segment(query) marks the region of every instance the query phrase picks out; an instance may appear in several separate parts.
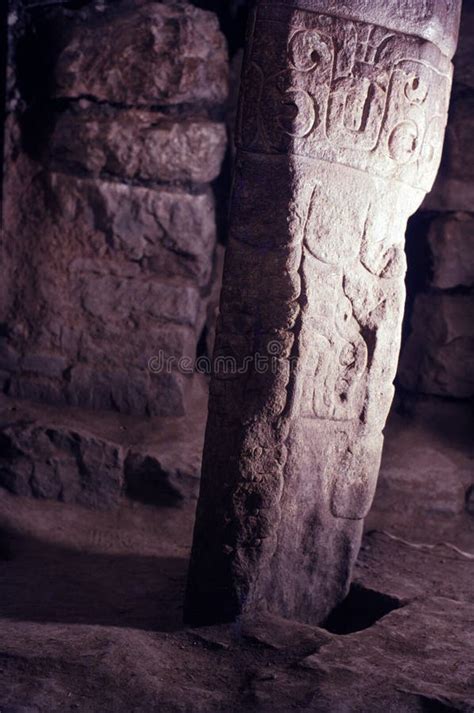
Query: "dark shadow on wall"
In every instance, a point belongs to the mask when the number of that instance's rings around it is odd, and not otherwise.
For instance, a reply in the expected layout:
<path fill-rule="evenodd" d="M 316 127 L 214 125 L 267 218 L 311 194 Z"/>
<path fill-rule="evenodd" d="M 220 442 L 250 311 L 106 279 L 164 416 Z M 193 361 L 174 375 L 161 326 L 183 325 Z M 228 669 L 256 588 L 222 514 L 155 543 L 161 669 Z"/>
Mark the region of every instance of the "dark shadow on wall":
<path fill-rule="evenodd" d="M 432 275 L 431 256 L 427 237 L 429 225 L 435 214 L 430 212 L 420 210 L 408 219 L 406 234 L 407 272 L 406 277 L 406 302 L 402 332 L 402 346 L 409 334 L 414 304 L 417 294 L 425 290 L 428 286 Z"/>

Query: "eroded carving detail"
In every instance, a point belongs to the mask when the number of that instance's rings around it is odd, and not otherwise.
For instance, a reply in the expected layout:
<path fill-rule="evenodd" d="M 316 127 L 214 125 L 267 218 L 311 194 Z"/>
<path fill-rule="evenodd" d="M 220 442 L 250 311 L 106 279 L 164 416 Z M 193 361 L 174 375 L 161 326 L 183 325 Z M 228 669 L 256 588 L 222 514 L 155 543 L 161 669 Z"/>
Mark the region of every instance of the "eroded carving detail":
<path fill-rule="evenodd" d="M 304 11 L 261 0 L 252 29 L 244 70 L 230 234 L 217 340 L 218 353 L 238 355 L 265 353 L 276 340 L 280 346 L 273 370 L 261 374 L 251 361 L 248 370 L 235 378 L 213 377 L 200 499 L 188 591 L 188 611 L 193 622 L 216 619 L 214 614 L 229 619 L 244 610 L 265 609 L 316 623 L 345 595 L 363 524 L 375 490 L 382 445 L 382 430 L 391 405 L 403 314 L 405 261 L 403 239 L 407 218 L 418 208 L 435 175 L 441 147 L 451 78 L 450 61 L 428 42 L 371 24 Z"/>
<path fill-rule="evenodd" d="M 414 37 L 401 35 L 373 25 L 299 11 L 286 12 L 281 8 L 264 5 L 259 8 L 256 21 L 256 30 L 261 32 L 271 26 L 274 51 L 269 54 L 262 45 L 253 44 L 249 67 L 245 77 L 242 104 L 242 124 L 246 131 L 238 133 L 238 142 L 244 149 L 265 152 L 286 152 L 342 163 L 429 189 L 438 167 L 442 142 L 438 126 L 445 126 L 451 81 L 450 62 L 435 47 Z M 260 95 L 256 96 L 256 86 L 261 87 Z M 429 127 L 436 122 L 437 132 Z M 282 71 L 274 72 L 279 64 Z"/>

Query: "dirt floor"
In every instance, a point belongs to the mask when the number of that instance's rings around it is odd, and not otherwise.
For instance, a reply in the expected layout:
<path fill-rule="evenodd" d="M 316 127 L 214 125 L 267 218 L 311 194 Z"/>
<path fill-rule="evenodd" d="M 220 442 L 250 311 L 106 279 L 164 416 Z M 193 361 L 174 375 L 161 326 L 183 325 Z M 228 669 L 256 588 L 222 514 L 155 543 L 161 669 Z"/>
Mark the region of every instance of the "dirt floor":
<path fill-rule="evenodd" d="M 195 630 L 186 629 L 182 623 L 182 601 L 192 531 L 194 503 L 187 499 L 181 507 L 150 507 L 126 501 L 113 510 L 93 511 L 80 506 L 15 496 L 0 490 L 0 713 L 139 713 L 185 713 L 303 711 L 331 713 L 390 713 L 474 711 L 474 520 L 474 504 L 466 494 L 474 481 L 472 427 L 468 406 L 433 401 L 399 404 L 389 423 L 380 482 L 348 598 L 321 629 L 269 617 Z"/>

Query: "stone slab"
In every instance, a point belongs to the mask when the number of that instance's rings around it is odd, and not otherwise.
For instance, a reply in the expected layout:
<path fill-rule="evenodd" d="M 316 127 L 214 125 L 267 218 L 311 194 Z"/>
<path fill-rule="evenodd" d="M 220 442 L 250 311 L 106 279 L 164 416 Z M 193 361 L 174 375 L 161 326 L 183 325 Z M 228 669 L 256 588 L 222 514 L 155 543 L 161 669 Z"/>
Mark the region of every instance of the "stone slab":
<path fill-rule="evenodd" d="M 71 22 L 69 18 L 65 20 L 64 27 L 68 40 L 59 55 L 55 68 L 52 94 L 57 97 L 73 99 L 92 97 L 99 101 L 137 106 L 189 104 L 194 103 L 220 104 L 225 100 L 227 92 L 227 49 L 215 15 L 179 1 L 159 3 L 140 0 L 87 11 L 87 21 Z"/>
<path fill-rule="evenodd" d="M 89 508 L 105 509 L 115 507 L 126 498 L 152 505 L 181 506 L 184 502 L 195 499 L 198 493 L 206 398 L 204 386 L 196 382 L 188 407 L 186 417 L 149 419 L 75 408 L 43 406 L 2 396 L 0 400 L 0 486 L 15 495 L 79 504 Z"/>
<path fill-rule="evenodd" d="M 127 110 L 103 113 L 82 108 L 78 111 L 63 112 L 57 119 L 50 141 L 50 155 L 53 161 L 66 165 L 76 170 L 81 169 L 92 175 L 108 174 L 137 181 L 188 181 L 198 183 L 209 183 L 219 175 L 226 146 L 226 129 L 223 123 L 200 118 L 174 118 L 155 112 Z"/>

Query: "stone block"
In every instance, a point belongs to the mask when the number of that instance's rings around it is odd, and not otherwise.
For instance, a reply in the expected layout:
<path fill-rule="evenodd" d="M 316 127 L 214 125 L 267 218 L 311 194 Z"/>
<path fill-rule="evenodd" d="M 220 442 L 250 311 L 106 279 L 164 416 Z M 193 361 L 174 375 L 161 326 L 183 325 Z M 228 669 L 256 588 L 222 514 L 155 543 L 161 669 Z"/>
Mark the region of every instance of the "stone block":
<path fill-rule="evenodd" d="M 446 131 L 446 138 L 441 177 L 445 175 L 452 179 L 463 180 L 467 182 L 474 182 L 474 148 L 472 140 L 474 125 L 474 95 L 461 93 L 453 96 L 450 108 L 448 125 Z"/>
<path fill-rule="evenodd" d="M 45 428 L 34 422 L 17 422 L 10 425 L 2 424 L 0 439 L 0 485 L 18 495 L 55 499 L 65 502 L 74 502 L 92 507 L 109 506 L 117 503 L 122 490 L 123 470 L 123 454 L 119 446 L 95 438 L 91 435 L 80 431 L 51 426 Z"/>
<path fill-rule="evenodd" d="M 199 481 L 206 401 L 206 393 L 202 383 L 196 383 L 187 412 L 182 418 L 171 417 L 149 418 L 64 406 L 40 405 L 23 400 L 19 401 L 0 395 L 0 487 L 16 495 L 80 504 L 92 508 L 108 508 L 116 505 L 125 497 L 155 505 L 176 506 L 197 497 Z M 172 400 L 172 388 L 166 388 L 166 397 Z M 86 379 L 84 371 L 80 378 Z"/>
<path fill-rule="evenodd" d="M 0 355 L 2 369 L 11 375 L 7 392 L 13 396 L 52 403 L 68 403 L 101 409 L 117 409 L 131 414 L 183 414 L 189 378 L 174 366 L 170 372 L 150 373 L 147 362 L 155 355 L 192 358 L 206 318 L 207 288 L 212 270 L 215 241 L 214 203 L 210 190 L 193 194 L 177 189 L 144 188 L 98 179 L 83 179 L 59 173 L 46 175 L 44 202 L 38 202 L 39 238 L 30 244 L 35 256 L 35 290 L 32 294 L 27 273 L 18 285 L 20 307 L 10 325 L 13 336 L 2 340 Z"/>
<path fill-rule="evenodd" d="M 223 123 L 197 118 L 178 119 L 155 112 L 132 110 L 117 111 L 112 116 L 95 111 L 65 112 L 58 117 L 51 140 L 50 151 L 55 163 L 61 163 L 76 169 L 82 169 L 93 175 L 105 174 L 142 181 L 187 181 L 202 183 L 213 181 L 219 174 L 226 146 L 226 129 Z"/>
<path fill-rule="evenodd" d="M 472 139 L 474 128 L 474 96 L 461 92 L 453 96 L 450 108 L 441 168 L 432 191 L 425 200 L 423 206 L 426 210 L 459 211 L 472 211 L 474 203 L 474 145 Z"/>
<path fill-rule="evenodd" d="M 92 9 L 87 12 L 87 21 L 71 22 L 70 17 L 64 29 L 69 37 L 58 58 L 55 71 L 53 92 L 55 96 L 68 98 L 93 97 L 97 100 L 116 104 L 152 106 L 202 102 L 213 104 L 224 102 L 227 92 L 227 54 L 226 45 L 215 15 L 179 1 L 162 3 L 137 0 L 111 5 L 103 12 Z"/>
<path fill-rule="evenodd" d="M 164 370 L 158 373 L 151 373 L 148 369 L 122 368 L 118 365 L 98 369 L 92 364 L 79 363 L 72 368 L 68 385 L 64 387 L 66 394 L 65 401 L 72 405 L 101 410 L 115 410 L 125 413 L 131 413 L 141 416 L 153 415 L 172 416 L 182 416 L 185 411 L 186 396 L 189 385 L 189 378 L 175 369 L 171 371 Z"/>
<path fill-rule="evenodd" d="M 123 321 L 107 321 L 104 316 L 103 328 L 92 329 L 82 336 L 79 352 L 69 354 L 69 361 L 60 356 L 51 357 L 53 367 L 47 374 L 49 361 L 43 362 L 46 356 L 26 355 L 24 362 L 30 369 L 4 371 L 3 387 L 11 397 L 53 404 L 68 404 L 103 410 L 113 410 L 141 415 L 181 416 L 184 412 L 196 347 L 196 331 L 190 327 L 172 323 L 155 325 L 145 319 L 128 332 L 128 340 L 123 339 Z M 187 371 L 180 368 L 180 360 L 186 358 L 190 367 Z M 68 366 L 61 371 L 55 371 L 58 364 Z"/>
<path fill-rule="evenodd" d="M 209 189 L 195 195 L 176 189 L 153 189 L 97 179 L 82 179 L 54 172 L 49 178 L 47 199 L 55 228 L 71 246 L 68 252 L 70 269 L 74 271 L 102 272 L 101 259 L 109 257 L 118 270 L 119 256 L 133 264 L 128 265 L 128 273 L 139 272 L 138 268 L 142 265 L 151 273 L 168 277 L 179 276 L 192 278 L 202 285 L 208 282 L 212 266 L 212 256 L 216 240 L 213 196 Z M 96 250 L 87 250 L 88 236 L 94 236 Z"/>
<path fill-rule="evenodd" d="M 28 353 L 22 361 L 21 368 L 27 372 L 31 372 L 51 378 L 61 378 L 68 365 L 67 359 L 62 355 L 34 353 Z"/>
<path fill-rule="evenodd" d="M 166 324 L 152 323 L 146 319 L 142 319 L 134 328 L 129 330 L 127 339 L 123 340 L 123 332 L 120 327 L 120 321 L 115 324 L 105 323 L 99 325 L 88 334 L 84 335 L 77 356 L 79 361 L 92 367 L 100 361 L 101 368 L 116 367 L 120 355 L 120 367 L 134 368 L 143 371 L 148 369 L 150 360 L 160 354 L 176 363 L 182 357 L 191 358 L 195 356 L 196 348 L 196 334 L 194 330 L 185 326 L 170 323 Z"/>
<path fill-rule="evenodd" d="M 19 370 L 11 374 L 6 386 L 6 392 L 14 398 L 23 398 L 32 400 L 41 403 L 41 402 L 53 404 L 63 403 L 65 399 L 64 394 L 64 383 L 60 380 L 53 380 L 37 374 L 23 373 Z"/>
<path fill-rule="evenodd" d="M 474 203 L 474 182 L 449 177 L 441 171 L 432 191 L 428 194 L 422 205 L 422 210 L 429 211 L 458 211 L 463 212 L 472 210 Z"/>
<path fill-rule="evenodd" d="M 199 477 L 195 474 L 200 471 L 193 468 L 181 470 L 179 461 L 170 461 L 166 451 L 158 455 L 131 450 L 126 459 L 124 472 L 125 482 L 125 493 L 131 498 L 142 502 L 148 505 L 169 505 L 178 504 L 186 500 L 197 498 L 199 489 Z"/>
<path fill-rule="evenodd" d="M 181 282 L 165 282 L 151 279 L 131 280 L 109 275 L 105 276 L 90 275 L 87 280 L 83 280 L 83 285 L 81 302 L 84 309 L 92 316 L 104 320 L 105 322 L 138 318 L 140 314 L 145 313 L 151 318 L 195 327 L 198 322 L 201 298 L 199 292 L 195 286 Z"/>
<path fill-rule="evenodd" d="M 433 267 L 433 274 L 432 285 L 437 288 L 448 289 L 460 286 L 472 286 L 474 282 L 474 218 L 473 214 L 457 213 L 456 214 L 440 217 L 433 220 L 429 228 L 428 239 L 432 257 Z"/>
<path fill-rule="evenodd" d="M 474 295 L 429 293 L 419 295 L 416 299 L 412 321 L 412 331 L 402 353 L 399 375 L 401 385 L 407 389 L 435 395 L 468 398 L 474 396 Z"/>

